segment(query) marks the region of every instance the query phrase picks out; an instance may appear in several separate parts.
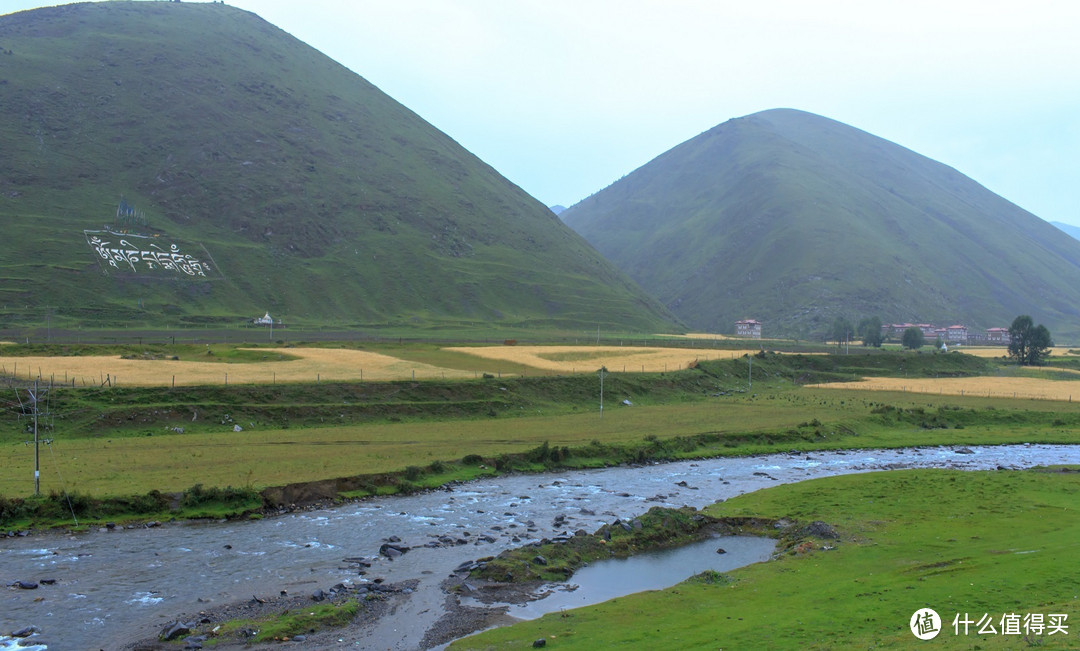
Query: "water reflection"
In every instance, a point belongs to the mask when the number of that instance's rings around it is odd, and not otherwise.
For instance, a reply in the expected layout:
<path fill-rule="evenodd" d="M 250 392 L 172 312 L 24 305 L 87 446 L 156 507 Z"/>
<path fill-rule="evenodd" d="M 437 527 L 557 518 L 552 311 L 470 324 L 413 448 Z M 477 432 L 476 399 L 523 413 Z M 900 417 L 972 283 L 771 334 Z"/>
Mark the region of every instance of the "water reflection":
<path fill-rule="evenodd" d="M 775 549 L 775 541 L 767 538 L 740 536 L 717 536 L 676 548 L 647 552 L 623 559 L 607 559 L 595 562 L 575 572 L 570 582 L 555 585 L 548 596 L 530 603 L 511 606 L 507 614 L 520 619 L 533 619 L 551 612 L 590 605 L 638 592 L 667 588 L 708 570 L 723 572 L 767 560 Z M 722 548 L 726 553 L 717 553 Z"/>

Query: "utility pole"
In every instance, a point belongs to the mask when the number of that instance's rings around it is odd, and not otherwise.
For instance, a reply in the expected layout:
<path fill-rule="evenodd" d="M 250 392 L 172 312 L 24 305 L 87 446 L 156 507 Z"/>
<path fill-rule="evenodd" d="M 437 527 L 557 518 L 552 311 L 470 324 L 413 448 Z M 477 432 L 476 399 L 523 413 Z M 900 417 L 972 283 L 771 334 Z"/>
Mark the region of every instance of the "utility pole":
<path fill-rule="evenodd" d="M 752 389 L 752 364 L 753 354 L 748 355 L 748 390 Z"/>
<path fill-rule="evenodd" d="M 39 495 L 40 491 L 39 476 L 40 478 L 39 465 L 39 449 L 38 426 L 38 396 L 39 392 L 38 385 L 38 380 L 34 380 L 34 392 L 29 392 L 33 409 L 34 458 L 34 489 L 35 495 Z"/>

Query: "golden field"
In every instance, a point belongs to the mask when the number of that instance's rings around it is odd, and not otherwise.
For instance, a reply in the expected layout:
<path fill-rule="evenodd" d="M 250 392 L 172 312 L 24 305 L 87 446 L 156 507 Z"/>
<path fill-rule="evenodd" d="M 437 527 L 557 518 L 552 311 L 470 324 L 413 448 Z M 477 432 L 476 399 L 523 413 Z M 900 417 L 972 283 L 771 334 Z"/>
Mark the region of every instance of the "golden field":
<path fill-rule="evenodd" d="M 1064 401 L 1072 401 L 1073 395 L 1080 401 L 1080 380 L 1074 381 L 1051 380 L 1038 378 L 1012 377 L 916 378 L 869 377 L 857 381 L 810 385 L 817 388 L 838 389 L 855 389 L 873 391 L 897 391 L 929 394 L 996 398 L 1013 398 Z"/>
<path fill-rule="evenodd" d="M 760 350 L 762 345 L 767 343 L 778 344 L 790 343 L 791 340 L 767 338 L 754 338 L 747 336 L 730 335 L 713 333 L 686 333 L 684 334 L 657 334 L 652 335 L 659 338 L 676 339 L 728 341 L 740 341 L 757 347 L 754 352 Z"/>
<path fill-rule="evenodd" d="M 113 385 L 143 386 L 198 385 L 234 383 L 241 384 L 267 384 L 275 382 L 304 382 L 325 381 L 423 379 L 473 377 L 475 372 L 436 366 L 372 352 L 343 349 L 293 348 L 287 351 L 289 355 L 300 359 L 275 361 L 235 363 L 124 359 L 119 356 L 69 356 L 0 357 L 0 370 L 4 374 L 69 384 L 74 380 L 77 386 L 97 386 L 107 377 Z"/>
<path fill-rule="evenodd" d="M 450 347 L 445 350 L 482 357 L 503 364 L 502 373 L 518 373 L 525 367 L 560 373 L 582 373 L 595 372 L 602 366 L 613 372 L 664 372 L 685 369 L 695 362 L 722 359 L 731 359 L 758 352 L 758 349 L 700 351 L 702 350 L 655 347 L 578 346 L 565 345 L 561 346 L 503 346 L 481 347 Z"/>
<path fill-rule="evenodd" d="M 664 338 L 683 339 L 706 340 L 734 340 L 747 339 L 744 337 L 737 337 L 730 335 L 707 333 L 687 333 L 682 335 L 674 334 L 657 334 L 653 336 Z"/>
<path fill-rule="evenodd" d="M 405 359 L 386 354 L 348 349 L 312 348 L 289 348 L 285 353 L 294 359 L 235 362 L 216 361 L 210 362 L 155 359 L 124 359 L 117 355 L 63 356 L 0 356 L 0 374 L 28 379 L 39 378 L 47 382 L 80 386 L 98 386 L 107 379 L 114 386 L 152 386 L 226 384 L 268 384 L 278 382 L 291 382 L 465 378 L 475 377 L 479 372 Z M 757 350 L 698 351 L 691 349 L 653 347 L 575 346 L 551 346 L 448 347 L 442 350 L 452 353 L 469 355 L 485 362 L 489 367 L 485 372 L 502 375 L 528 375 L 532 373 L 589 373 L 605 366 L 612 372 L 663 372 L 684 369 L 698 360 L 731 359 Z"/>
<path fill-rule="evenodd" d="M 955 348 L 950 347 L 951 350 L 978 357 L 987 358 L 1008 357 L 1008 349 L 1004 346 L 962 346 Z M 1049 354 L 1054 357 L 1075 357 L 1069 353 L 1070 347 L 1052 347 Z"/>

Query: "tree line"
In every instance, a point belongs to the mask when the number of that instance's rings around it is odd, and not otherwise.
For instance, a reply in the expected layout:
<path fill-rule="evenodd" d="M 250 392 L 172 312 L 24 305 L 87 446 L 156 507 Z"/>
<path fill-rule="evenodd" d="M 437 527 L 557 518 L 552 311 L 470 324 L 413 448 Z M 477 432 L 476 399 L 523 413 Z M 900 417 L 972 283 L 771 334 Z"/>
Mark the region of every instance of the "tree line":
<path fill-rule="evenodd" d="M 1008 330 L 1009 338 L 1008 350 L 1009 356 L 1022 365 L 1037 365 L 1045 359 L 1054 344 L 1049 330 L 1042 324 L 1036 326 L 1030 315 L 1020 315 L 1015 318 Z M 863 318 L 855 325 L 845 317 L 838 317 L 834 320 L 830 334 L 833 341 L 841 348 L 858 338 L 866 347 L 880 347 L 885 341 L 881 319 L 876 316 Z M 916 350 L 926 345 L 925 335 L 919 327 L 909 327 L 902 333 L 900 343 L 905 349 Z M 934 346 L 940 348 L 943 342 L 939 338 Z"/>

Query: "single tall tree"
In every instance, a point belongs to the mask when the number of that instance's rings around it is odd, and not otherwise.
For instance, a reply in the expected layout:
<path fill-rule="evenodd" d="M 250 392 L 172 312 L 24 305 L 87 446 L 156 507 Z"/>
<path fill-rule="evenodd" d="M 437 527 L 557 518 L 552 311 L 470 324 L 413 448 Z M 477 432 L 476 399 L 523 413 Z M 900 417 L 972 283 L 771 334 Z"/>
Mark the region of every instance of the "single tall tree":
<path fill-rule="evenodd" d="M 862 319 L 859 324 L 859 332 L 864 346 L 880 347 L 883 343 L 884 337 L 882 333 L 882 323 L 879 317 L 875 316 Z"/>
<path fill-rule="evenodd" d="M 1010 342 L 1008 348 L 1009 353 L 1020 365 L 1034 365 L 1039 363 L 1048 353 L 1053 344 L 1049 330 L 1042 324 L 1035 326 L 1032 318 L 1028 315 L 1021 315 L 1015 318 L 1009 329 Z"/>
<path fill-rule="evenodd" d="M 903 333 L 901 341 L 902 345 L 906 348 L 914 350 L 922 347 L 925 343 L 925 339 L 922 330 L 917 327 L 908 327 Z"/>

